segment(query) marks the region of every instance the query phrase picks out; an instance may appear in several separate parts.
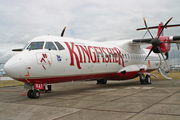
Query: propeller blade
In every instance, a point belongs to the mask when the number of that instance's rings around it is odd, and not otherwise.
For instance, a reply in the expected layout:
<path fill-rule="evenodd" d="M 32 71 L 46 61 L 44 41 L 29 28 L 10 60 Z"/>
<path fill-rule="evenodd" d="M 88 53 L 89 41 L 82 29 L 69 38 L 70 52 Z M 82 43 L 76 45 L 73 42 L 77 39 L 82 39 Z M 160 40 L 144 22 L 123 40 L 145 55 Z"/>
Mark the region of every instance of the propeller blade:
<path fill-rule="evenodd" d="M 169 53 L 167 52 L 165 53 L 166 59 L 167 61 L 169 57 Z"/>
<path fill-rule="evenodd" d="M 61 37 L 63 37 L 64 33 L 66 29 L 66 28 L 65 26 L 61 34 Z"/>
<path fill-rule="evenodd" d="M 153 40 L 154 38 L 148 28 L 145 18 L 143 18 L 145 26 L 146 26 L 147 31 L 148 31 L 152 38 Z"/>
<path fill-rule="evenodd" d="M 168 69 L 168 65 L 164 56 L 162 53 L 162 52 L 159 46 L 157 46 L 157 47 L 161 54 L 167 66 Z"/>
<path fill-rule="evenodd" d="M 160 35 L 159 33 L 158 40 L 160 36 L 164 29 L 167 25 L 172 19 L 174 17 L 171 17 L 166 23 L 161 30 Z"/>
<path fill-rule="evenodd" d="M 145 59 L 146 62 L 146 58 L 147 59 L 154 48 L 155 47 L 152 47 Z"/>

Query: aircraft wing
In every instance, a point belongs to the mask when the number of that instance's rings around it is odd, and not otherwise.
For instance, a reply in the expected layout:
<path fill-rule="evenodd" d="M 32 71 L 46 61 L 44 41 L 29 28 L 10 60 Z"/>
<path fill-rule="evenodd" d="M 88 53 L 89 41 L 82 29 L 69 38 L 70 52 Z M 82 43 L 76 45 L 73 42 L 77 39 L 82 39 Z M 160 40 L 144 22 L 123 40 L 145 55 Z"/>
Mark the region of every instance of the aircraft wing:
<path fill-rule="evenodd" d="M 133 38 L 132 43 L 136 45 L 136 44 L 139 45 L 143 44 L 141 45 L 146 44 L 151 44 L 151 42 L 152 38 L 147 38 L 143 39 L 134 39 Z M 180 44 L 180 36 L 169 36 L 170 43 L 175 43 Z"/>
<path fill-rule="evenodd" d="M 134 45 L 138 45 L 151 44 L 151 42 L 152 38 L 148 38 L 144 39 L 133 39 L 132 42 Z"/>

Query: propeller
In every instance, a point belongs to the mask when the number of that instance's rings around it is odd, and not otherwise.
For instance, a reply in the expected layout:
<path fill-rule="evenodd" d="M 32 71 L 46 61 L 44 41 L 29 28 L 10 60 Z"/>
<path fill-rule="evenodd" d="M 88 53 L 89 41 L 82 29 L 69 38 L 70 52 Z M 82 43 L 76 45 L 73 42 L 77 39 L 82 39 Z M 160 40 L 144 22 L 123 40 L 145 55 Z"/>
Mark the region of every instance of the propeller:
<path fill-rule="evenodd" d="M 160 33 L 157 38 L 154 38 L 150 31 L 149 31 L 145 18 L 143 18 L 145 26 L 147 30 L 152 38 L 151 42 L 152 46 L 152 47 L 145 59 L 146 62 L 146 60 L 149 56 L 155 47 L 156 48 L 157 48 L 161 54 L 167 66 L 168 66 L 168 65 L 162 52 L 160 47 L 161 43 L 165 43 L 163 42 L 161 42 L 159 38 L 164 29 L 171 20 L 173 17 L 171 17 L 166 23 L 161 30 Z"/>
<path fill-rule="evenodd" d="M 63 37 L 64 33 L 66 29 L 66 28 L 65 26 L 61 34 L 61 37 Z"/>

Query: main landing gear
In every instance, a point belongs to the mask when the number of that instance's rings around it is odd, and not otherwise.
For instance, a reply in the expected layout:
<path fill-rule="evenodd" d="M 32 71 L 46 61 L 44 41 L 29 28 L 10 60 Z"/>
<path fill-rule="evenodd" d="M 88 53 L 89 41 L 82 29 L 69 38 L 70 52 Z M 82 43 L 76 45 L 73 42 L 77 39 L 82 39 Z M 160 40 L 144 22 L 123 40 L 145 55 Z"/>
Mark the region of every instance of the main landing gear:
<path fill-rule="evenodd" d="M 98 79 L 96 84 L 106 84 L 107 82 L 107 80 L 105 79 Z"/>
<path fill-rule="evenodd" d="M 146 77 L 144 74 L 140 74 L 139 76 L 140 80 L 140 83 L 143 84 L 151 84 L 151 79 L 150 75 L 146 75 Z"/>
<path fill-rule="evenodd" d="M 40 93 L 43 92 L 47 92 L 51 91 L 51 85 L 43 84 L 45 85 L 41 84 L 37 84 L 39 85 L 43 85 L 39 88 L 41 89 L 35 89 L 37 86 L 35 88 L 35 84 L 33 83 L 25 83 L 24 87 L 25 89 L 29 89 L 27 92 L 27 97 L 30 98 L 36 99 L 40 97 Z"/>

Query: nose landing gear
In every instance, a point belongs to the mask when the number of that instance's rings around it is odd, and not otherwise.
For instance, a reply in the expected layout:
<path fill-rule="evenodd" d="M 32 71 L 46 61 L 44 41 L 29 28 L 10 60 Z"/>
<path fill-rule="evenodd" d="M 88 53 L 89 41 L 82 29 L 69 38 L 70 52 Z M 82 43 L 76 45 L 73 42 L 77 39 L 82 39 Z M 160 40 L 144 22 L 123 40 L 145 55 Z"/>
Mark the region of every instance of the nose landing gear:
<path fill-rule="evenodd" d="M 27 93 L 27 97 L 30 98 L 35 98 L 36 99 L 40 97 L 40 94 L 39 90 L 29 90 Z"/>
<path fill-rule="evenodd" d="M 48 92 L 51 91 L 51 85 L 43 84 L 45 85 L 41 84 L 37 84 L 39 85 L 33 83 L 25 83 L 24 87 L 25 89 L 29 89 L 27 93 L 27 97 L 30 98 L 36 99 L 40 97 L 40 93 L 44 92 Z M 38 88 L 37 87 L 38 85 L 42 87 Z M 34 86 L 36 85 L 36 87 Z M 43 92 L 40 92 L 41 91 Z"/>

